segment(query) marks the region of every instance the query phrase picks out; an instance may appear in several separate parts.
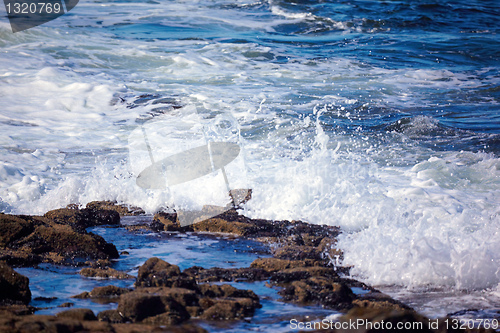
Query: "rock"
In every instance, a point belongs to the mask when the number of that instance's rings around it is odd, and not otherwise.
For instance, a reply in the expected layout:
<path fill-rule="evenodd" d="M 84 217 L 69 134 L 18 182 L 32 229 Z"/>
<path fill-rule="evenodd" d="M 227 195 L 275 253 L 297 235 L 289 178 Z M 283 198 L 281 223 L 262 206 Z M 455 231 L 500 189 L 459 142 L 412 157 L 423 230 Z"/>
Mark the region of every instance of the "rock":
<path fill-rule="evenodd" d="M 182 228 L 177 218 L 177 214 L 175 213 L 164 212 L 160 212 L 154 215 L 153 221 L 150 227 L 154 230 L 159 231 L 185 231 L 185 228 Z"/>
<path fill-rule="evenodd" d="M 103 278 L 110 279 L 108 278 L 123 279 L 133 279 L 134 277 L 124 272 L 119 271 L 108 267 L 108 268 L 104 269 L 100 268 L 84 268 L 80 271 L 80 275 L 87 277 L 98 278 Z"/>
<path fill-rule="evenodd" d="M 245 235 L 250 227 L 248 224 L 234 221 L 228 221 L 225 219 L 217 217 L 213 217 L 204 220 L 198 223 L 193 224 L 192 227 L 193 230 L 199 232 L 225 233 L 235 234 L 241 236 Z"/>
<path fill-rule="evenodd" d="M 255 268 L 259 268 L 263 269 L 268 272 L 273 272 L 280 271 L 292 268 L 313 266 L 317 263 L 314 261 L 309 259 L 303 260 L 288 260 L 276 258 L 258 258 L 251 263 L 250 267 Z"/>
<path fill-rule="evenodd" d="M 125 323 L 125 318 L 116 310 L 105 310 L 98 313 L 97 317 L 99 321 L 102 321 L 110 323 Z"/>
<path fill-rule="evenodd" d="M 153 287 L 154 288 L 138 288 L 137 291 L 140 292 L 145 292 L 149 294 L 159 295 L 163 296 L 168 297 L 174 300 L 178 303 L 185 307 L 190 306 L 198 306 L 199 297 L 197 293 L 193 290 L 182 288 L 177 288 L 161 287 L 157 288 Z"/>
<path fill-rule="evenodd" d="M 76 308 L 74 309 L 66 310 L 58 313 L 56 316 L 59 318 L 69 318 L 74 319 L 78 321 L 92 321 L 97 320 L 97 318 L 92 310 L 88 309 L 80 308 Z"/>
<path fill-rule="evenodd" d="M 285 301 L 290 301 L 302 304 L 319 304 L 326 307 L 339 310 L 340 309 L 352 308 L 352 302 L 355 298 L 355 296 L 351 289 L 343 282 L 336 282 L 320 276 L 298 281 L 294 281 L 286 285 L 279 293 Z"/>
<path fill-rule="evenodd" d="M 198 282 L 219 282 L 226 281 L 224 282 L 234 281 L 238 282 L 245 281 L 249 282 L 256 281 L 261 281 L 269 279 L 270 273 L 260 268 L 244 268 L 226 269 L 217 267 L 208 269 L 204 269 L 200 267 L 193 267 L 185 270 L 184 273 L 187 275 L 195 277 Z"/>
<path fill-rule="evenodd" d="M 29 279 L 15 271 L 4 262 L 0 262 L 0 302 L 5 303 L 14 303 L 19 302 L 24 304 L 28 304 L 31 300 L 31 292 L 29 288 Z"/>
<path fill-rule="evenodd" d="M 84 330 L 84 327 L 81 322 L 70 318 L 60 318 L 53 316 L 39 315 L 19 316 L 2 317 L 0 321 L 0 332 L 16 333 L 59 332 L 80 332 Z"/>
<path fill-rule="evenodd" d="M 18 241 L 16 246 L 28 248 L 35 254 L 44 254 L 45 259 L 50 259 L 45 255 L 51 252 L 68 259 L 71 261 L 77 258 L 89 260 L 115 258 L 119 256 L 115 246 L 107 242 L 100 236 L 94 234 L 77 232 L 67 225 L 54 224 L 52 225 L 41 225 L 36 227 L 30 235 Z M 52 262 L 55 260 L 47 260 Z"/>
<path fill-rule="evenodd" d="M 259 298 L 253 291 L 249 290 L 245 290 L 239 289 L 227 284 L 221 285 L 201 284 L 203 285 L 199 285 L 200 291 L 203 296 L 211 298 L 228 298 L 226 297 L 235 298 L 245 298 L 252 299 L 256 303 L 255 306 L 260 308 Z"/>
<path fill-rule="evenodd" d="M 123 294 L 130 292 L 131 290 L 127 288 L 118 287 L 113 285 L 107 285 L 109 286 L 96 287 L 90 292 L 84 292 L 78 295 L 72 297 L 74 298 L 78 298 L 82 299 L 89 298 L 111 298 L 118 297 Z"/>
<path fill-rule="evenodd" d="M 123 205 L 117 204 L 117 201 L 92 201 L 87 204 L 85 208 L 92 210 L 111 210 L 117 212 L 121 216 L 135 216 L 145 214 L 144 210 L 138 207 Z"/>
<path fill-rule="evenodd" d="M 36 225 L 35 220 L 30 220 L 26 217 L 22 218 L 17 216 L 0 213 L 0 247 L 7 247 L 11 245 L 15 241 L 30 234 L 34 229 Z"/>
<path fill-rule="evenodd" d="M 170 264 L 158 258 L 154 257 L 149 259 L 139 268 L 138 275 L 135 285 L 138 287 L 158 287 L 165 286 L 163 287 L 184 288 L 193 290 L 197 289 L 196 280 L 192 277 L 181 272 L 178 266 Z"/>
<path fill-rule="evenodd" d="M 157 295 L 145 292 L 135 291 L 121 295 L 117 310 L 125 319 L 134 322 L 140 322 L 147 318 L 156 316 L 162 314 L 166 314 L 162 317 L 168 316 L 175 318 L 177 324 L 190 318 L 190 316 L 184 306 L 183 306 L 168 295 Z"/>
<path fill-rule="evenodd" d="M 249 298 L 225 298 L 223 299 L 204 299 L 200 300 L 200 303 L 205 310 L 204 311 L 200 318 L 207 320 L 227 320 L 244 319 L 242 318 L 253 316 L 256 307 L 254 301 Z"/>
<path fill-rule="evenodd" d="M 366 295 L 359 299 L 353 300 L 352 304 L 357 307 L 367 309 L 375 309 L 404 311 L 413 310 L 403 303 L 393 299 L 389 296 L 381 293 L 372 292 Z"/>
<path fill-rule="evenodd" d="M 82 232 L 89 227 L 103 225 L 120 225 L 120 215 L 116 211 L 93 208 L 78 209 L 70 208 L 62 208 L 47 212 L 44 217 L 59 224 L 71 225 L 76 230 Z"/>
<path fill-rule="evenodd" d="M 338 274 L 335 269 L 328 267 L 314 266 L 309 267 L 298 267 L 286 269 L 274 272 L 270 278 L 272 282 L 277 283 L 286 283 L 299 280 L 307 279 L 311 277 L 325 277 L 332 280 L 336 282 L 340 281 Z"/>
<path fill-rule="evenodd" d="M 412 331 L 428 333 L 435 332 L 429 328 L 429 319 L 419 315 L 412 311 L 403 311 L 391 309 L 380 309 L 370 308 L 372 309 L 354 307 L 345 315 L 341 317 L 341 322 L 352 322 L 361 323 L 361 325 L 357 325 L 357 332 L 363 333 L 384 331 L 380 328 L 383 322 L 386 329 L 389 325 L 392 327 L 394 332 L 408 332 Z M 396 328 L 398 324 L 404 326 L 406 322 L 409 328 L 397 330 Z M 341 332 L 346 332 L 349 330 L 338 330 Z M 446 332 L 446 330 L 442 330 L 442 332 Z"/>
<path fill-rule="evenodd" d="M 80 264 L 87 260 L 117 258 L 118 254 L 114 245 L 107 243 L 102 237 L 76 229 L 70 225 L 62 224 L 44 217 L 29 216 L 19 215 L 19 216 L 0 214 L 0 230 L 4 233 L 0 237 L 0 258 L 4 259 L 11 264 L 19 266 L 32 266 L 42 262 L 47 262 L 59 264 Z M 79 210 L 66 209 L 73 213 Z"/>

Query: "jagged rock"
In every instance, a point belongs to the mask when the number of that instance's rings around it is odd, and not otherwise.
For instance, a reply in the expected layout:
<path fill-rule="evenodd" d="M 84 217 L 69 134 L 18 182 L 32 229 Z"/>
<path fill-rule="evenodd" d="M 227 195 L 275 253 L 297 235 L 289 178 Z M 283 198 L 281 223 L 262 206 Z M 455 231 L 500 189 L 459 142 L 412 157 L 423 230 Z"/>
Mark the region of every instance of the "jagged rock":
<path fill-rule="evenodd" d="M 294 281 L 306 279 L 312 277 L 325 277 L 335 281 L 339 281 L 340 279 L 337 272 L 333 268 L 317 266 L 313 266 L 309 267 L 298 267 L 286 269 L 274 272 L 271 277 L 271 281 L 278 283 L 286 283 Z"/>
<path fill-rule="evenodd" d="M 229 268 L 231 269 L 218 268 L 218 267 L 206 269 L 199 267 L 195 266 L 184 270 L 184 274 L 195 277 L 197 282 L 226 282 L 233 281 L 238 282 L 245 281 L 249 282 L 256 281 L 261 281 L 269 279 L 270 273 L 260 268 Z"/>
<path fill-rule="evenodd" d="M 184 306 L 183 306 L 168 295 L 157 295 L 145 292 L 135 291 L 121 295 L 117 310 L 125 319 L 134 322 L 140 322 L 147 318 L 156 316 L 162 314 L 166 314 L 163 316 L 170 316 L 175 319 L 177 323 L 187 320 L 190 316 Z"/>
<path fill-rule="evenodd" d="M 307 267 L 311 266 L 320 265 L 316 261 L 308 259 L 304 260 L 288 260 L 276 258 L 258 258 L 251 263 L 250 268 L 259 268 L 263 269 L 268 272 L 272 272 L 281 271 L 292 268 L 303 267 Z"/>
<path fill-rule="evenodd" d="M 131 290 L 127 288 L 118 287 L 113 285 L 107 285 L 109 286 L 96 287 L 90 292 L 84 292 L 78 295 L 72 297 L 74 298 L 78 298 L 82 299 L 89 298 L 109 298 L 118 297 L 123 294 L 130 292 Z"/>
<path fill-rule="evenodd" d="M 98 278 L 104 278 L 125 279 L 133 279 L 134 277 L 124 272 L 119 271 L 108 267 L 104 269 L 100 268 L 90 268 L 86 267 L 88 268 L 84 268 L 80 271 L 80 275 L 87 277 Z"/>
<path fill-rule="evenodd" d="M 11 264 L 19 266 L 32 266 L 44 261 L 59 264 L 74 264 L 81 263 L 85 260 L 105 259 L 118 257 L 118 253 L 114 245 L 107 243 L 102 237 L 76 229 L 69 225 L 62 224 L 45 217 L 28 216 L 20 215 L 19 216 L 0 214 L 0 229 L 3 234 L 0 238 L 0 258 L 5 260 Z"/>
<path fill-rule="evenodd" d="M 341 322 L 347 322 L 366 323 L 362 325 L 357 324 L 356 329 L 357 328 L 356 332 L 364 333 L 379 332 L 381 331 L 380 327 L 392 327 L 394 332 L 409 332 L 411 331 L 429 333 L 434 332 L 429 326 L 429 320 L 413 311 L 408 310 L 404 311 L 392 309 L 371 308 L 371 309 L 356 307 L 352 309 L 345 315 L 341 317 Z M 398 323 L 403 327 L 406 322 L 409 328 L 405 329 L 396 330 Z M 445 332 L 448 330 L 438 330 L 441 332 Z M 347 330 L 340 330 L 340 332 L 347 332 Z M 383 326 L 380 325 L 384 322 Z"/>
<path fill-rule="evenodd" d="M 91 201 L 86 206 L 87 209 L 96 210 L 109 210 L 117 212 L 121 216 L 135 216 L 145 214 L 144 210 L 138 207 L 123 205 L 117 204 L 117 201 Z"/>
<path fill-rule="evenodd" d="M 181 272 L 178 266 L 170 264 L 158 258 L 154 257 L 149 259 L 139 268 L 138 275 L 135 285 L 138 287 L 171 287 L 184 288 L 194 290 L 197 288 L 195 279 Z"/>
<path fill-rule="evenodd" d="M 126 321 L 124 317 L 116 310 L 105 310 L 98 313 L 97 318 L 100 321 L 111 323 L 125 323 Z"/>
<path fill-rule="evenodd" d="M 221 285 L 201 284 L 203 285 L 199 285 L 200 291 L 203 296 L 213 298 L 222 298 L 226 297 L 237 298 L 245 298 L 252 299 L 256 303 L 255 306 L 260 307 L 259 298 L 253 291 L 249 290 L 245 290 L 239 289 L 227 284 Z"/>
<path fill-rule="evenodd" d="M 233 298 L 213 299 L 205 298 L 200 301 L 200 305 L 205 309 L 200 317 L 200 318 L 208 320 L 228 320 L 241 319 L 246 317 L 253 316 L 256 306 L 253 300 L 249 298 Z"/>
<path fill-rule="evenodd" d="M 52 224 L 54 225 L 38 225 L 30 235 L 18 241 L 16 245 L 20 247 L 30 248 L 33 253 L 38 254 L 55 253 L 71 260 L 76 258 L 89 259 L 93 260 L 98 259 L 116 258 L 119 256 L 115 246 L 107 242 L 100 236 L 89 233 L 81 233 L 77 232 L 67 225 Z"/>
<path fill-rule="evenodd" d="M 5 303 L 12 303 L 19 302 L 24 304 L 28 304 L 31 300 L 31 292 L 29 288 L 29 279 L 15 271 L 4 262 L 0 262 L 0 302 Z"/>
<path fill-rule="evenodd" d="M 76 308 L 74 309 L 66 310 L 58 313 L 56 316 L 59 318 L 68 318 L 73 319 L 79 321 L 92 321 L 97 320 L 97 318 L 92 310 L 88 309 L 80 308 Z"/>
<path fill-rule="evenodd" d="M 118 225 L 120 222 L 120 216 L 116 211 L 93 208 L 78 209 L 70 208 L 61 208 L 47 212 L 44 217 L 59 224 L 64 224 L 72 226 L 76 230 L 81 232 L 82 231 L 89 227 L 103 225 Z"/>

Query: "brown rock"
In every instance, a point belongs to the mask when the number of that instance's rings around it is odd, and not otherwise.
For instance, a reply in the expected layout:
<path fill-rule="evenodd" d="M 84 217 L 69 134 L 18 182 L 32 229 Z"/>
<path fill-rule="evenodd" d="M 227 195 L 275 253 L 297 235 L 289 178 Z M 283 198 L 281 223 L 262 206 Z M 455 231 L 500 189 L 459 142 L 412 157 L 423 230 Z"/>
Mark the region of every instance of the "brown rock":
<path fill-rule="evenodd" d="M 312 260 L 288 260 L 276 258 L 258 258 L 251 263 L 250 267 L 255 268 L 261 268 L 269 272 L 273 272 L 280 271 L 292 268 L 303 267 L 314 266 L 316 262 Z"/>
<path fill-rule="evenodd" d="M 35 225 L 34 221 L 31 221 L 26 218 L 0 213 L 0 246 L 5 247 L 9 246 L 15 241 L 30 234 L 34 229 Z"/>
<path fill-rule="evenodd" d="M 149 259 L 139 268 L 138 275 L 135 285 L 139 287 L 162 287 L 160 286 L 171 287 L 184 288 L 193 290 L 197 288 L 195 279 L 181 272 L 178 266 L 170 264 L 158 258 L 154 257 Z"/>
<path fill-rule="evenodd" d="M 127 279 L 133 279 L 134 277 L 124 272 L 119 271 L 108 267 L 108 268 L 104 269 L 100 268 L 84 268 L 80 271 L 80 275 L 87 277 L 100 278 L 104 278 Z"/>
<path fill-rule="evenodd" d="M 54 224 L 52 225 L 41 225 L 36 227 L 30 235 L 17 242 L 17 245 L 28 248 L 35 254 L 45 254 L 51 252 L 69 259 L 81 258 L 86 259 L 97 259 L 118 258 L 118 253 L 114 245 L 106 242 L 101 236 L 89 233 L 78 233 L 69 226 L 65 225 Z"/>
<path fill-rule="evenodd" d="M 166 316 L 170 316 L 178 318 L 180 322 L 189 319 L 189 314 L 184 306 L 183 306 L 168 296 L 151 294 L 143 292 L 134 291 L 134 292 L 121 295 L 117 310 L 125 319 L 134 322 L 139 322 L 144 320 L 144 319 L 166 313 Z"/>
<path fill-rule="evenodd" d="M 286 285 L 279 293 L 285 301 L 290 301 L 305 304 L 318 304 L 329 308 L 338 309 L 343 309 L 352 307 L 351 304 L 355 296 L 351 289 L 343 282 L 335 282 L 327 278 L 321 277 L 314 277 L 303 280 L 294 281 Z"/>
<path fill-rule="evenodd" d="M 221 285 L 201 284 L 203 285 L 199 285 L 200 291 L 203 296 L 213 298 L 228 298 L 226 297 L 235 298 L 246 298 L 251 299 L 255 302 L 257 307 L 260 306 L 259 302 L 259 298 L 253 291 L 249 290 L 245 290 L 239 289 L 227 284 Z"/>
<path fill-rule="evenodd" d="M 182 231 L 186 230 L 182 228 L 177 218 L 177 213 L 160 212 L 155 214 L 151 227 L 153 230 L 160 231 L 164 230 L 167 231 Z"/>
<path fill-rule="evenodd" d="M 93 311 L 89 309 L 80 308 L 76 308 L 74 309 L 66 310 L 58 313 L 56 316 L 59 318 L 70 318 L 79 321 L 92 321 L 97 320 L 97 318 L 93 312 Z"/>
<path fill-rule="evenodd" d="M 238 281 L 236 282 L 247 281 L 249 282 L 254 281 L 261 281 L 269 279 L 270 273 L 260 268 L 243 268 L 227 269 L 215 267 L 216 268 L 205 269 L 198 267 L 194 266 L 185 270 L 184 273 L 187 275 L 195 277 L 198 282 L 207 282 Z"/>
<path fill-rule="evenodd" d="M 125 318 L 116 310 L 106 310 L 99 312 L 97 316 L 98 320 L 101 321 L 112 323 L 122 323 L 126 322 Z"/>
<path fill-rule="evenodd" d="M 332 268 L 328 267 L 314 266 L 309 267 L 298 267 L 286 269 L 274 272 L 271 277 L 271 281 L 278 283 L 286 283 L 299 280 L 307 279 L 310 277 L 318 276 L 327 278 L 336 281 L 341 281 L 336 270 Z"/>
<path fill-rule="evenodd" d="M 90 292 L 85 292 L 75 296 L 72 297 L 74 298 L 78 298 L 82 299 L 89 298 L 111 298 L 118 297 L 123 294 L 130 292 L 131 290 L 127 288 L 123 288 L 112 285 L 107 285 L 109 286 L 96 287 Z"/>
<path fill-rule="evenodd" d="M 156 295 L 172 299 L 173 300 L 185 307 L 190 306 L 198 306 L 199 299 L 198 295 L 195 291 L 183 288 L 158 287 L 151 287 L 147 288 L 139 288 L 135 290 L 140 293 L 146 293 L 152 295 Z"/>
<path fill-rule="evenodd" d="M 245 317 L 253 316 L 255 309 L 255 304 L 253 300 L 248 298 L 226 298 L 222 299 L 212 299 L 208 300 L 200 301 L 206 309 L 200 317 L 200 318 L 208 320 L 230 320 L 241 319 Z"/>
<path fill-rule="evenodd" d="M 144 210 L 138 207 L 123 205 L 117 204 L 117 201 L 91 201 L 86 206 L 87 209 L 96 210 L 109 210 L 116 211 L 121 216 L 135 216 L 145 214 Z"/>
<path fill-rule="evenodd" d="M 429 328 L 429 320 L 426 318 L 412 311 L 403 311 L 391 309 L 387 309 L 363 308 L 355 307 L 341 318 L 341 322 L 349 322 L 364 323 L 364 325 L 357 325 L 357 329 L 356 332 L 364 333 L 373 332 L 381 332 L 382 322 L 384 322 L 383 327 L 387 328 L 389 325 L 394 328 L 390 332 L 419 332 L 430 333 L 434 331 Z M 403 329 L 397 330 L 398 325 L 409 325 L 407 329 Z M 340 330 L 340 332 L 346 332 L 349 330 Z M 351 329 L 349 332 L 353 332 Z"/>
<path fill-rule="evenodd" d="M 116 211 L 110 210 L 87 208 L 83 209 L 65 208 L 48 211 L 44 216 L 55 223 L 69 225 L 81 232 L 87 228 L 92 226 L 105 225 L 118 225 L 120 222 L 120 216 Z"/>
<path fill-rule="evenodd" d="M 4 262 L 0 262 L 0 302 L 5 303 L 19 302 L 21 303 L 28 304 L 31 300 L 31 293 L 29 287 L 29 279 L 15 271 Z"/>

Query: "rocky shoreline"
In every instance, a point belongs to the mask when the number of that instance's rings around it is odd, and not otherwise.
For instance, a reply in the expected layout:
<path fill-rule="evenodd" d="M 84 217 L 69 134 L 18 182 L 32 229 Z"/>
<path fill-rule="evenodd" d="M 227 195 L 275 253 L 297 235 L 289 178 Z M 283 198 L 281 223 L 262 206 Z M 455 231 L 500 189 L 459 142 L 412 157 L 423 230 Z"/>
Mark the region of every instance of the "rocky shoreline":
<path fill-rule="evenodd" d="M 48 212 L 43 216 L 9 215 L 0 213 L 0 332 L 205 332 L 199 321 L 224 321 L 249 320 L 261 305 L 259 295 L 250 290 L 239 289 L 227 283 L 263 281 L 278 289 L 283 302 L 290 302 L 301 306 L 314 305 L 342 312 L 337 325 L 306 325 L 290 327 L 290 331 L 304 329 L 314 330 L 370 332 L 382 330 L 365 325 L 341 325 L 360 321 L 376 323 L 420 323 L 423 332 L 457 332 L 444 324 L 444 319 L 432 322 L 406 305 L 361 282 L 344 277 L 350 268 L 336 265 L 343 253 L 335 247 L 336 239 L 340 232 L 339 228 L 325 225 L 314 225 L 299 221 L 274 221 L 247 218 L 234 209 L 191 226 L 181 227 L 175 213 L 158 213 L 148 226 L 122 226 L 119 219 L 123 216 L 144 214 L 141 209 L 128 207 L 107 201 L 89 203 L 84 209 L 74 205 Z M 144 228 L 157 232 L 178 232 L 221 233 L 256 240 L 269 246 L 272 257 L 256 259 L 248 268 L 205 268 L 194 266 L 181 271 L 179 267 L 154 257 L 147 260 L 139 269 L 137 278 L 112 268 L 113 260 L 120 256 L 115 246 L 96 234 L 86 231 L 89 227 L 106 225 L 133 229 Z M 116 302 L 116 309 L 101 311 L 96 315 L 92 310 L 76 308 L 62 311 L 55 316 L 35 314 L 37 309 L 29 305 L 31 298 L 28 279 L 15 271 L 11 267 L 32 267 L 42 263 L 59 265 L 82 266 L 81 275 L 100 278 L 135 279 L 134 288 L 122 288 L 111 285 L 93 289 L 74 296 L 98 302 Z M 485 332 L 484 328 L 468 330 Z"/>

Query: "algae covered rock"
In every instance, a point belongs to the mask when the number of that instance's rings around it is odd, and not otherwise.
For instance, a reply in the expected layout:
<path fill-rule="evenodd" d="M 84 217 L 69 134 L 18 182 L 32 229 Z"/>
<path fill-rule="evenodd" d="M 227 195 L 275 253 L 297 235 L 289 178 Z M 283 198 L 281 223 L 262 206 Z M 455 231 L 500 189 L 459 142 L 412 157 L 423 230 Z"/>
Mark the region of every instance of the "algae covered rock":
<path fill-rule="evenodd" d="M 19 302 L 24 304 L 28 304 L 31 300 L 31 292 L 29 288 L 29 279 L 13 270 L 13 269 L 4 262 L 0 262 L 0 303 L 15 303 Z"/>

